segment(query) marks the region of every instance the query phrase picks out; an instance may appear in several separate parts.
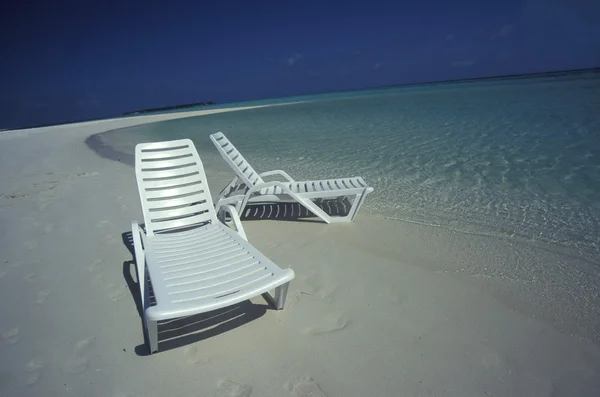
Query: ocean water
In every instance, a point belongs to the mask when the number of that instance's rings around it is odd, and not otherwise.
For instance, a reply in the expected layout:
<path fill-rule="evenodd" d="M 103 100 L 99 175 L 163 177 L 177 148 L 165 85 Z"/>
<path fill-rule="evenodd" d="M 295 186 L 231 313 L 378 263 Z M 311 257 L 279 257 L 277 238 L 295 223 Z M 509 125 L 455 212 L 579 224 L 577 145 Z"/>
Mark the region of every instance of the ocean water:
<path fill-rule="evenodd" d="M 103 139 L 118 150 L 133 153 L 134 143 L 188 137 L 194 140 L 206 164 L 221 159 L 207 136 L 216 131 L 223 131 L 258 171 L 283 168 L 298 180 L 360 175 L 375 188 L 360 211 L 375 216 L 444 227 L 460 231 L 544 244 L 600 265 L 600 73 L 580 72 L 552 75 L 354 91 L 290 98 L 303 103 L 180 119 L 122 129 L 105 134 Z M 287 102 L 279 98 L 271 103 Z"/>

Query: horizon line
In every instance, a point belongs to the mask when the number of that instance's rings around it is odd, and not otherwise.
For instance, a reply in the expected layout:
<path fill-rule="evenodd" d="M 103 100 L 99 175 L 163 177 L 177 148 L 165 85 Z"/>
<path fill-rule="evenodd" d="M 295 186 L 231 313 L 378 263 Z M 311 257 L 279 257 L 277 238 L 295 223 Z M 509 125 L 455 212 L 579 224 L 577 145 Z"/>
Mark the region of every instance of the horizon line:
<path fill-rule="evenodd" d="M 447 80 L 437 80 L 400 84 L 395 84 L 387 85 L 345 89 L 329 91 L 324 91 L 302 94 L 289 95 L 281 97 L 266 97 L 214 104 L 220 106 L 258 101 L 273 100 L 298 97 L 355 91 L 378 90 L 380 89 L 416 86 L 451 84 L 487 80 L 516 78 L 530 76 L 546 76 L 563 73 L 590 72 L 600 72 L 600 67 L 559 70 L 552 71 L 489 76 Z M 0 131 L 28 129 L 70 124 L 77 123 L 110 119 L 122 117 L 140 116 L 141 115 L 131 114 L 142 110 L 134 110 L 97 118 L 72 120 L 43 124 L 4 129 L 0 127 Z M 176 105 L 156 106 L 159 107 L 174 107 L 183 105 L 185 104 L 174 104 Z M 159 112 L 148 112 L 143 115 L 162 114 Z M 203 108 L 213 108 L 214 105 L 207 105 Z M 184 109 L 182 112 L 189 111 Z"/>

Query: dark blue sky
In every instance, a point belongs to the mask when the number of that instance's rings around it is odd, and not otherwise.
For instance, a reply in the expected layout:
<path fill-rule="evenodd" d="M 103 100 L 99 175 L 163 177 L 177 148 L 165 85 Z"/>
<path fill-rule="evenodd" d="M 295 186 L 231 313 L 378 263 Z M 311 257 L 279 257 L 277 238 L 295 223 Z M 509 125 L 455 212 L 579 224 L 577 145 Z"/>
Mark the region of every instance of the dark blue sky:
<path fill-rule="evenodd" d="M 1 56 L 0 129 L 78 119 L 99 118 L 137 109 L 209 100 L 219 103 L 336 90 L 439 80 L 594 67 L 600 66 L 600 0 L 516 0 L 328 1 L 285 1 L 281 0 L 245 1 L 149 1 L 141 2 L 89 1 L 27 2 L 4 2 L 0 7 L 0 51 Z"/>

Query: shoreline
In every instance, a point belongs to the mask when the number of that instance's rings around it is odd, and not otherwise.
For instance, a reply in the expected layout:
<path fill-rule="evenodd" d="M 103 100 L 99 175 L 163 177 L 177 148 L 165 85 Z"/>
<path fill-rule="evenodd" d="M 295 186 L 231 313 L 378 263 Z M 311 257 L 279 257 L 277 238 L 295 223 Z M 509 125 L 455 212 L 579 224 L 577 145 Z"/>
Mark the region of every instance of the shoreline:
<path fill-rule="evenodd" d="M 444 229 L 450 232 L 502 240 L 510 243 L 510 242 L 528 245 L 536 249 L 547 251 L 552 254 L 561 255 L 568 257 L 573 260 L 582 261 L 587 263 L 591 266 L 600 266 L 600 260 L 596 260 L 588 254 L 579 251 L 574 248 L 562 245 L 556 242 L 550 242 L 542 240 L 534 240 L 521 235 L 509 236 L 505 234 L 489 232 L 468 230 L 438 223 L 430 223 L 423 221 L 391 217 L 384 214 L 371 212 L 369 216 L 373 218 L 396 222 L 400 222 L 422 226 Z M 102 138 L 102 134 L 118 131 L 118 129 L 96 133 L 87 137 L 85 141 L 90 149 L 100 156 L 109 160 L 123 162 L 133 167 L 135 158 L 133 154 L 118 150 L 107 143 Z M 228 167 L 222 167 L 221 171 L 229 171 Z"/>
<path fill-rule="evenodd" d="M 443 229 L 449 232 L 501 240 L 510 243 L 526 245 L 539 250 L 546 251 L 552 254 L 559 255 L 575 260 L 586 263 L 591 266 L 600 266 L 600 261 L 596 260 L 590 255 L 570 247 L 562 245 L 557 242 L 551 242 L 543 240 L 535 240 L 522 235 L 495 234 L 491 232 L 479 231 L 472 231 L 437 223 L 429 223 L 422 221 L 406 219 L 396 218 L 378 214 L 368 214 L 375 218 L 398 222 L 402 222 L 422 226 Z"/>
<path fill-rule="evenodd" d="M 330 224 L 271 220 L 243 221 L 250 242 L 281 267 L 291 267 L 296 272 L 284 311 L 269 311 L 260 299 L 239 306 L 236 323 L 202 330 L 162 345 L 160 353 L 147 357 L 137 305 L 137 287 L 132 254 L 125 243 L 131 219 L 142 220 L 134 172 L 125 157 L 120 162 L 107 159 L 116 152 L 90 137 L 98 133 L 130 126 L 127 120 L 0 134 L 1 191 L 0 289 L 2 293 L 0 337 L 0 373 L 0 394 L 17 396 L 78 395 L 149 396 L 171 394 L 306 397 L 421 395 L 596 395 L 600 388 L 600 344 L 588 335 L 599 331 L 593 294 L 585 302 L 572 297 L 556 283 L 571 284 L 573 279 L 559 279 L 573 269 L 563 262 L 563 273 L 548 274 L 546 259 L 561 266 L 560 259 L 507 242 L 359 214 L 353 224 Z M 231 174 L 225 164 L 205 164 L 211 193 L 215 196 Z M 513 274 L 502 273 L 508 264 L 516 264 Z M 157 121 L 156 116 L 141 116 L 148 122 Z M 528 282 L 510 279 L 515 275 Z M 184 323 L 185 330 L 195 325 Z"/>
<path fill-rule="evenodd" d="M 21 136 L 25 136 L 31 133 L 47 132 L 47 130 L 53 131 L 57 129 L 70 130 L 77 128 L 94 126 L 95 133 L 104 132 L 138 125 L 170 120 L 176 119 L 193 117 L 212 114 L 261 108 L 268 107 L 290 105 L 300 103 L 302 101 L 286 103 L 249 106 L 226 108 L 175 112 L 146 115 L 135 115 L 126 117 L 122 117 L 76 122 L 65 124 L 59 124 L 41 127 L 37 127 L 18 129 L 6 129 L 0 130 L 0 136 L 6 135 Z M 116 124 L 117 126 L 112 128 L 107 125 Z M 108 127 L 103 129 L 103 124 Z"/>
<path fill-rule="evenodd" d="M 156 122 L 172 119 L 199 116 L 205 114 L 211 114 L 206 110 L 199 110 L 201 111 L 185 112 L 186 111 L 170 113 L 165 115 L 161 114 L 157 115 L 144 115 L 124 117 L 119 117 L 108 119 L 102 119 L 69 123 L 65 124 L 59 124 L 47 126 L 18 129 L 8 129 L 0 130 L 0 136 L 7 135 L 22 136 L 28 133 L 36 133 L 52 131 L 58 129 L 71 129 L 75 128 L 96 126 L 105 124 L 106 125 L 122 123 L 122 125 L 114 129 L 125 128 L 131 126 Z M 105 131 L 100 127 L 100 131 L 105 132 L 114 128 L 109 127 Z M 218 109 L 224 112 L 232 110 L 229 109 Z M 173 117 L 164 118 L 167 115 Z"/>

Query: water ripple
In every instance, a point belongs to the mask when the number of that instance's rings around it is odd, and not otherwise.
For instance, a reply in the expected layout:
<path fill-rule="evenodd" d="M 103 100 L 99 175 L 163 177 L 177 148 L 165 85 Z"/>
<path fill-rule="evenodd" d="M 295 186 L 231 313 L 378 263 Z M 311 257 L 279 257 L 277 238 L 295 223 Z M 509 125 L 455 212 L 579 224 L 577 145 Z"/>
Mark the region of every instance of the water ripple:
<path fill-rule="evenodd" d="M 143 140 L 190 137 L 194 139 L 203 158 L 214 159 L 218 156 L 208 138 L 209 133 L 224 131 L 257 170 L 284 169 L 298 179 L 326 178 L 360 175 L 376 188 L 365 204 L 365 210 L 374 215 L 444 226 L 466 231 L 509 237 L 513 236 L 560 245 L 598 262 L 600 257 L 600 118 L 599 85 L 595 79 L 550 80 L 524 84 L 469 85 L 441 88 L 436 86 L 417 90 L 395 89 L 361 95 L 339 96 L 295 105 L 251 110 L 170 121 L 120 130 L 105 137 L 113 145 L 130 152 L 135 143 Z"/>

